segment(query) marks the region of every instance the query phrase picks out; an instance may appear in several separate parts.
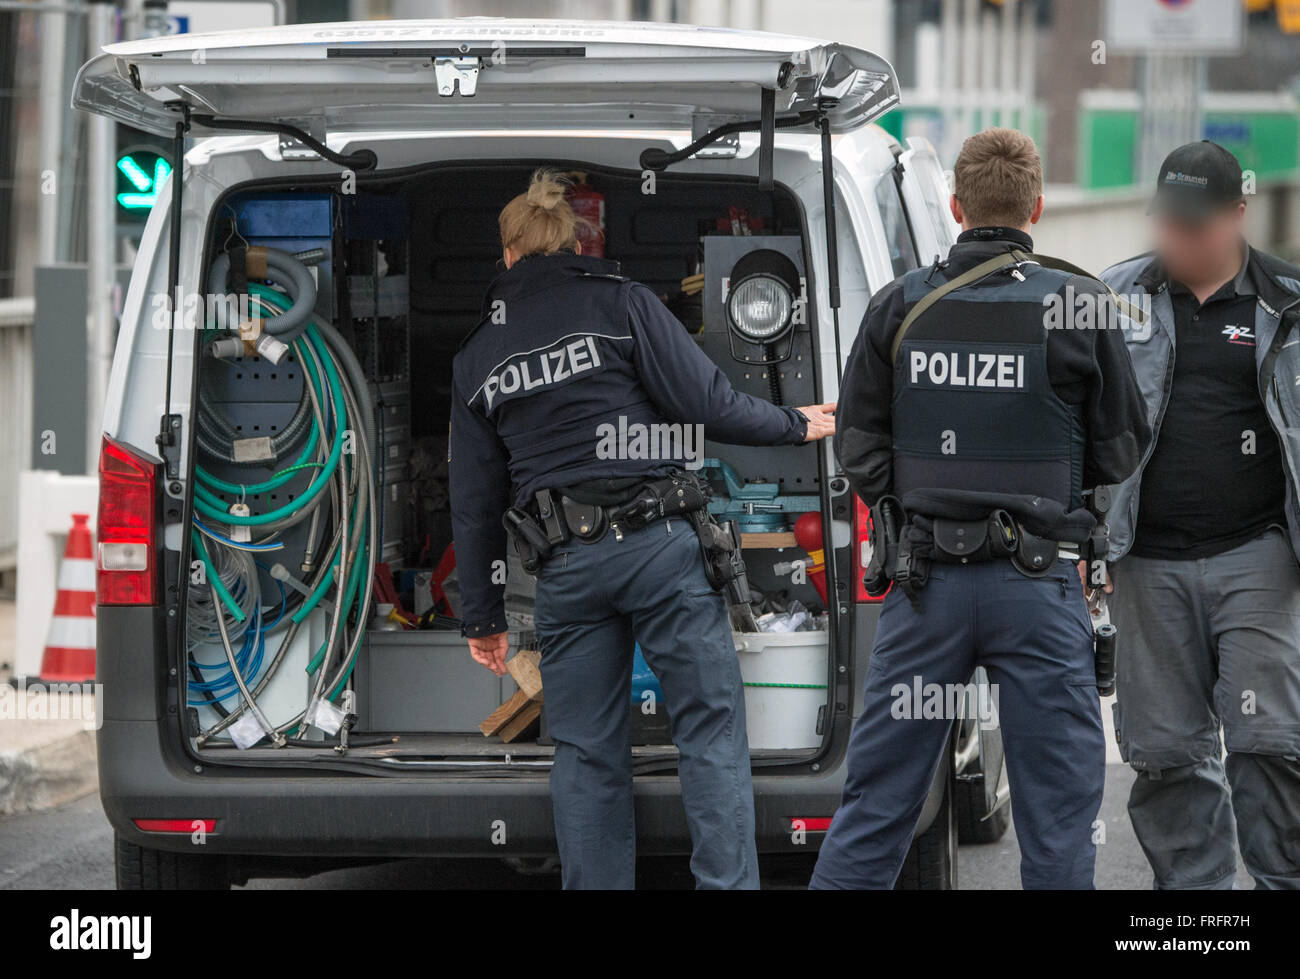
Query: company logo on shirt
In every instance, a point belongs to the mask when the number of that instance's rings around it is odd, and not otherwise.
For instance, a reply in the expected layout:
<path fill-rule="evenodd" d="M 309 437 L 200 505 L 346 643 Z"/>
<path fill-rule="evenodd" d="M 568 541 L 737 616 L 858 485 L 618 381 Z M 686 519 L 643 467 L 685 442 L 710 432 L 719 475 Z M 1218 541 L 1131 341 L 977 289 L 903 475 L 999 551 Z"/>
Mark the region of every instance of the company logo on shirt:
<path fill-rule="evenodd" d="M 913 349 L 908 359 L 909 381 L 912 386 L 927 387 L 1021 390 L 1025 388 L 1023 354 L 1001 353 L 926 351 Z"/>
<path fill-rule="evenodd" d="M 566 384 L 578 377 L 598 370 L 603 364 L 597 343 L 598 334 L 579 334 L 563 337 L 547 347 L 523 352 L 513 355 L 493 369 L 480 388 L 489 411 L 498 398 L 505 396 L 521 396 Z"/>
<path fill-rule="evenodd" d="M 1255 346 L 1255 335 L 1251 329 L 1233 324 L 1229 324 L 1224 327 L 1222 333 L 1227 339 L 1229 343 L 1238 345 Z"/>

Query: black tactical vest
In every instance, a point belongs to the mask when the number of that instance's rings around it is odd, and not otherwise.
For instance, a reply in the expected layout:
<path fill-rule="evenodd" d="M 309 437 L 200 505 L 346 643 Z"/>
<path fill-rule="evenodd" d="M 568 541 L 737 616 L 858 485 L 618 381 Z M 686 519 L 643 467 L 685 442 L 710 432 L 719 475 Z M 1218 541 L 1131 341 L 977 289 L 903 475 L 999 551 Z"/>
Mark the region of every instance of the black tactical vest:
<path fill-rule="evenodd" d="M 1044 297 L 1057 291 L 1066 274 L 1031 264 L 1018 270 L 1024 281 L 1005 269 L 947 294 L 918 316 L 902 339 L 895 362 L 892 416 L 894 493 L 903 499 L 913 490 L 950 490 L 1052 499 L 1071 511 L 1081 507 L 1085 436 L 1078 407 L 1065 404 L 1052 389 L 1048 373 Z M 904 281 L 904 300 L 909 308 L 943 281 L 925 268 L 908 273 Z"/>

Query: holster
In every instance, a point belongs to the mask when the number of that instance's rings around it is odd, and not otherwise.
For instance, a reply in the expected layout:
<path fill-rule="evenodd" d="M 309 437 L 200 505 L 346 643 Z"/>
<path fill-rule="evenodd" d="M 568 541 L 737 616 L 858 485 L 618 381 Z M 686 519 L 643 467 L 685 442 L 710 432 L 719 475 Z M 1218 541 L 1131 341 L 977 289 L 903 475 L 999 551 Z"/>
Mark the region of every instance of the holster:
<path fill-rule="evenodd" d="M 740 531 L 733 521 L 719 523 L 708 509 L 710 491 L 707 483 L 690 473 L 679 470 L 666 477 L 643 484 L 633 498 L 610 512 L 611 526 L 629 530 L 639 529 L 655 521 L 676 516 L 686 519 L 697 535 L 708 582 L 715 591 L 724 592 L 729 605 L 747 605 L 751 598 L 743 555 Z"/>
<path fill-rule="evenodd" d="M 530 514 L 516 507 L 510 507 L 503 516 L 503 524 L 525 572 L 531 575 L 537 575 L 545 561 L 551 556 L 553 548 L 543 528 Z"/>
<path fill-rule="evenodd" d="M 1055 567 L 1059 551 L 1059 542 L 1026 533 L 1022 530 L 1020 539 L 1011 560 L 1016 569 L 1028 577 L 1043 577 L 1051 573 Z"/>
<path fill-rule="evenodd" d="M 666 477 L 648 482 L 641 487 L 632 499 L 616 507 L 611 508 L 610 515 L 611 522 L 626 530 L 637 530 L 656 520 L 707 511 L 709 493 L 707 485 L 688 473 L 680 471 Z"/>
<path fill-rule="evenodd" d="M 934 548 L 930 529 L 913 520 L 905 526 L 900 536 L 898 551 L 893 573 L 894 583 L 900 588 L 915 610 L 919 610 L 920 591 L 928 584 L 932 557 Z"/>
<path fill-rule="evenodd" d="M 897 497 L 884 495 L 870 510 L 870 539 L 873 551 L 864 572 L 863 584 L 868 596 L 875 598 L 884 595 L 891 585 L 897 585 L 915 609 L 919 608 L 920 591 L 928 584 L 930 563 L 933 550 L 933 539 L 929 522 L 921 518 L 913 522 Z"/>
<path fill-rule="evenodd" d="M 892 584 L 893 570 L 897 564 L 898 550 L 902 529 L 906 522 L 906 513 L 900 501 L 894 496 L 884 496 L 870 509 L 869 540 L 871 544 L 871 556 L 864 570 L 863 585 L 868 596 L 874 598 L 882 597 Z"/>
<path fill-rule="evenodd" d="M 751 598 L 743 555 L 740 532 L 733 521 L 718 523 L 705 507 L 690 512 L 687 518 L 694 528 L 700 543 L 707 579 L 714 590 L 725 592 L 729 605 L 749 604 Z"/>
<path fill-rule="evenodd" d="M 569 531 L 561 503 L 562 497 L 558 492 L 545 488 L 535 494 L 535 502 L 542 531 L 552 547 L 559 546 L 567 542 L 569 538 Z"/>

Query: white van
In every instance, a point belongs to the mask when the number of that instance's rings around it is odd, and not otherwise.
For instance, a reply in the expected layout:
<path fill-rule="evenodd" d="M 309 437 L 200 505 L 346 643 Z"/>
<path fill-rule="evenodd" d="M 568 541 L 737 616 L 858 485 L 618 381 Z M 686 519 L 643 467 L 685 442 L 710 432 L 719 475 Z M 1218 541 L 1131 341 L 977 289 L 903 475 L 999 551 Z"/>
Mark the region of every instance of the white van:
<path fill-rule="evenodd" d="M 98 660 L 105 704 L 99 751 L 102 802 L 116 832 L 119 888 L 228 886 L 254 875 L 304 873 L 341 863 L 408 856 L 480 856 L 531 870 L 554 863 L 547 728 L 521 709 L 504 729 L 484 722 L 517 688 L 472 663 L 459 632 L 444 467 L 451 356 L 473 325 L 500 254 L 494 216 L 540 164 L 575 173 L 575 204 L 602 229 L 590 244 L 660 294 L 739 390 L 795 405 L 835 400 L 841 367 L 872 293 L 903 272 L 945 253 L 955 237 L 941 166 L 924 140 L 900 143 L 872 122 L 898 105 L 897 79 L 884 59 L 846 45 L 802 38 L 671 25 L 473 19 L 299 26 L 113 44 L 80 70 L 73 105 L 189 146 L 144 229 L 122 320 L 104 418 L 99 521 Z M 810 631 L 736 635 L 749 705 L 759 853 L 770 863 L 810 864 L 841 795 L 845 751 L 879 610 L 862 589 L 867 520 L 827 444 L 753 449 L 708 444 L 704 471 L 716 488 L 712 507 L 739 525 L 758 611 L 807 610 Z M 899 886 L 952 887 L 957 842 L 998 839 L 1008 821 L 998 732 L 961 723 L 928 800 Z M 672 746 L 652 675 L 638 674 L 628 700 L 634 728 L 640 854 L 690 853 Z M 799 294 L 781 328 L 755 333 L 726 303 L 732 268 L 762 250 L 797 268 Z M 513 640 L 529 646 L 531 581 L 514 566 L 508 580 Z"/>

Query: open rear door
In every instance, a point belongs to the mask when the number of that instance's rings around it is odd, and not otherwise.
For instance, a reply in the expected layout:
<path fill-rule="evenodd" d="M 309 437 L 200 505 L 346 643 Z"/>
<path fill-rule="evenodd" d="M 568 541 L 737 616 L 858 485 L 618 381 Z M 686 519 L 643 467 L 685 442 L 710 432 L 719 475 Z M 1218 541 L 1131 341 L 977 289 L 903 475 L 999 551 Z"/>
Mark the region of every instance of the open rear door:
<path fill-rule="evenodd" d="M 319 140 L 344 131 L 530 128 L 535 129 L 704 129 L 759 115 L 762 89 L 773 91 L 778 116 L 822 109 L 837 133 L 860 127 L 898 104 L 897 82 L 889 64 L 878 56 L 842 44 L 780 35 L 672 25 L 471 19 L 280 27 L 224 33 L 170 36 L 110 45 L 80 70 L 72 105 L 159 135 L 172 135 L 183 108 L 194 114 L 191 136 L 230 131 L 207 126 L 207 118 L 295 126 Z"/>
<path fill-rule="evenodd" d="M 960 229 L 952 217 L 949 205 L 951 193 L 946 175 L 930 143 L 922 138 L 909 138 L 906 142 L 907 149 L 897 157 L 902 173 L 899 188 L 911 222 L 919 264 L 926 264 L 933 261 L 935 257 L 946 257 Z"/>

